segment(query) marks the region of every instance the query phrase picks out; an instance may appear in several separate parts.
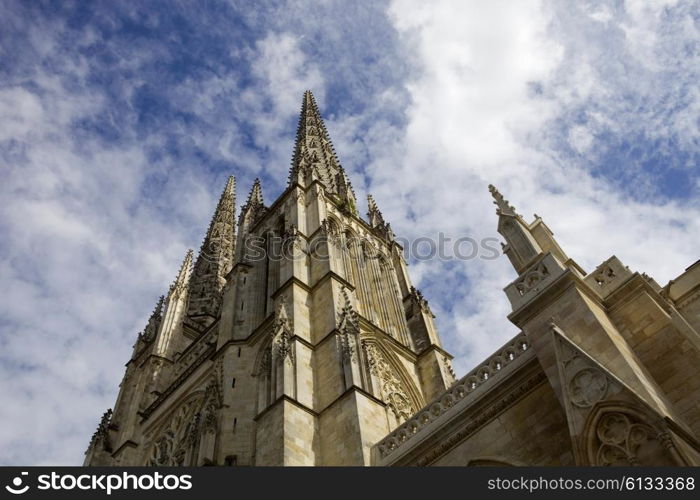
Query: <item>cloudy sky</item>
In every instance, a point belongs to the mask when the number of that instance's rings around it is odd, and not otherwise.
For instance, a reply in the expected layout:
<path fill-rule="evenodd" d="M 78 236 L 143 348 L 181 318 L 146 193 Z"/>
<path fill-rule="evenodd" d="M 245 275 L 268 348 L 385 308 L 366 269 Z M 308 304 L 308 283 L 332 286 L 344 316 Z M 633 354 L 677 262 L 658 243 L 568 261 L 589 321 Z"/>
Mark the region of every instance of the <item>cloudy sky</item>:
<path fill-rule="evenodd" d="M 427 236 L 494 238 L 496 219 L 486 185 L 493 182 L 526 218 L 542 215 L 566 252 L 589 271 L 614 253 L 632 269 L 649 273 L 663 285 L 698 259 L 699 207 L 700 9 L 698 2 L 665 0 L 593 1 L 482 1 L 162 2 L 1 2 L 0 19 L 0 279 L 0 464 L 78 464 L 103 410 L 112 406 L 134 339 L 175 274 L 187 248 L 197 248 L 228 174 L 237 175 L 239 202 L 244 200 L 252 180 L 260 175 L 268 203 L 284 190 L 303 90 L 313 89 L 338 154 L 353 182 L 364 214 L 366 193 L 371 192 L 398 235 L 411 239 Z M 431 259 L 411 262 L 412 277 L 433 307 L 445 346 L 454 354 L 457 374 L 463 374 L 518 331 L 505 318 L 510 309 L 501 289 L 516 277 L 504 256 L 494 260 Z"/>

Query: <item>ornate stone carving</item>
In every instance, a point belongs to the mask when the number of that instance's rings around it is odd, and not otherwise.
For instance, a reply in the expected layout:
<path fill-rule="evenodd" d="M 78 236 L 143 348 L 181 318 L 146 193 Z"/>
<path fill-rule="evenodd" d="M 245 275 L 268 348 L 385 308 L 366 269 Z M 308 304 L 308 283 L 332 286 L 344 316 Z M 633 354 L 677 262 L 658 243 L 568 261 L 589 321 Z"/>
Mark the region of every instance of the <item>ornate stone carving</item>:
<path fill-rule="evenodd" d="M 341 244 L 341 238 L 340 229 L 337 224 L 333 220 L 325 219 L 321 222 L 320 227 L 322 232 L 327 239 L 327 241 L 337 248 L 340 248 Z"/>
<path fill-rule="evenodd" d="M 153 466 L 178 466 L 189 465 L 186 459 L 193 450 L 195 441 L 191 435 L 196 432 L 200 417 L 199 409 L 202 402 L 202 396 L 190 400 L 179 407 L 168 421 L 161 429 L 157 437 L 153 439 L 153 444 L 146 465 Z"/>
<path fill-rule="evenodd" d="M 571 379 L 568 384 L 568 389 L 572 404 L 582 408 L 588 408 L 605 397 L 607 391 L 608 385 L 607 377 L 599 370 L 591 368 L 583 368 L 577 372 Z"/>
<path fill-rule="evenodd" d="M 358 350 L 357 339 L 359 332 L 359 324 L 356 312 L 351 303 L 346 288 L 341 288 L 341 301 L 340 312 L 338 313 L 336 339 L 338 348 L 341 354 L 342 361 L 357 363 L 358 359 L 357 350 Z"/>
<path fill-rule="evenodd" d="M 616 277 L 614 270 L 609 266 L 603 266 L 595 273 L 594 278 L 595 282 L 600 286 L 604 286 L 613 281 Z"/>
<path fill-rule="evenodd" d="M 218 418 L 220 409 L 223 405 L 221 372 L 222 368 L 221 362 L 217 360 L 209 381 L 203 392 L 192 398 L 179 407 L 160 430 L 154 441 L 147 465 L 169 466 L 192 465 L 195 458 L 194 453 L 202 435 L 206 433 L 215 433 L 218 425 Z"/>
<path fill-rule="evenodd" d="M 288 316 L 285 298 L 281 300 L 277 309 L 276 318 L 273 327 L 273 338 L 271 347 L 273 356 L 277 359 L 286 360 L 289 362 L 294 362 L 294 356 L 291 339 L 293 330 Z"/>
<path fill-rule="evenodd" d="M 381 398 L 389 407 L 392 411 L 398 422 L 404 422 L 417 411 L 402 383 L 391 366 L 374 343 L 365 341 L 363 344 L 368 362 L 370 372 L 378 378 L 380 384 L 379 391 Z"/>
<path fill-rule="evenodd" d="M 537 291 L 539 290 L 538 286 L 550 275 L 549 271 L 542 261 L 535 268 L 528 271 L 519 279 L 515 283 L 516 289 L 521 296 L 523 296 L 533 291 Z"/>
<path fill-rule="evenodd" d="M 271 350 L 266 350 L 261 359 L 258 369 L 254 375 L 257 376 L 265 374 L 269 375 L 271 370 Z"/>
<path fill-rule="evenodd" d="M 216 344 L 217 333 L 216 329 L 212 329 L 206 334 L 194 342 L 177 361 L 175 366 L 171 368 L 174 378 L 164 390 L 139 414 L 144 418 L 148 418 L 153 411 L 169 397 L 187 378 L 195 369 L 212 356 L 215 350 Z M 195 351 L 200 354 L 192 360 L 188 354 Z M 151 400 L 143 400 L 141 408 Z M 148 394 L 144 394 L 145 399 Z"/>
<path fill-rule="evenodd" d="M 632 416 L 619 412 L 612 412 L 603 415 L 600 419 L 596 428 L 596 435 L 599 441 L 595 465 L 604 466 L 616 465 L 621 466 L 654 465 L 662 465 L 660 457 L 665 457 L 666 453 L 663 445 L 660 441 L 658 433 L 649 425 L 636 421 Z"/>

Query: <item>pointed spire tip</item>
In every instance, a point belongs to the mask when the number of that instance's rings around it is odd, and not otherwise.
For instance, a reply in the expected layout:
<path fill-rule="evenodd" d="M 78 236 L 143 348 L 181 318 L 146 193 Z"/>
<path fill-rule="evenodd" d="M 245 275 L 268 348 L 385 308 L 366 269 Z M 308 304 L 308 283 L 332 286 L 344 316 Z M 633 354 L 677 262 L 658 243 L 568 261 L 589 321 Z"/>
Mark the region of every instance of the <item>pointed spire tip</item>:
<path fill-rule="evenodd" d="M 489 184 L 488 189 L 494 199 L 494 203 L 497 207 L 497 214 L 517 215 L 515 207 L 510 204 L 498 190 L 493 184 Z"/>

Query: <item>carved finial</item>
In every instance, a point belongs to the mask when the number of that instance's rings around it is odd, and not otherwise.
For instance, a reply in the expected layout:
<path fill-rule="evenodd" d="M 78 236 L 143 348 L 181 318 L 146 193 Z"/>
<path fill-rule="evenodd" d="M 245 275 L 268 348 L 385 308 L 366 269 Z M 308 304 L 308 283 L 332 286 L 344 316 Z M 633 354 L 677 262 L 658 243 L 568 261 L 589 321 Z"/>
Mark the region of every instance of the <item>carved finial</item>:
<path fill-rule="evenodd" d="M 375 229 L 380 236 L 389 241 L 394 241 L 395 236 L 391 228 L 390 224 L 385 221 L 383 215 L 379 209 L 377 204 L 372 195 L 370 193 L 367 197 L 368 203 L 368 210 L 367 215 L 370 226 Z"/>
<path fill-rule="evenodd" d="M 282 298 L 277 305 L 276 316 L 272 332 L 273 337 L 272 346 L 272 352 L 274 357 L 281 359 L 288 359 L 293 362 L 294 357 L 291 339 L 293 333 L 291 324 L 289 318 L 287 308 L 286 299 Z"/>
<path fill-rule="evenodd" d="M 497 214 L 502 215 L 517 215 L 515 209 L 503 196 L 493 185 L 489 185 L 488 188 L 494 199 L 494 202 L 497 206 Z"/>
<path fill-rule="evenodd" d="M 239 223 L 242 221 L 247 220 L 252 223 L 259 219 L 266 212 L 266 208 L 264 204 L 262 189 L 260 179 L 256 178 L 253 184 L 245 205 L 241 209 Z"/>
<path fill-rule="evenodd" d="M 338 314 L 338 326 L 351 325 L 355 328 L 358 328 L 358 320 L 357 313 L 354 308 L 346 288 L 343 286 L 341 289 L 341 294 L 339 302 L 340 310 Z"/>
<path fill-rule="evenodd" d="M 287 300 L 283 296 L 280 300 L 277 306 L 276 313 L 276 323 L 287 323 L 289 318 L 287 307 Z"/>
<path fill-rule="evenodd" d="M 369 223 L 372 227 L 376 227 L 381 225 L 385 225 L 385 222 L 383 216 L 376 203 L 372 195 L 368 194 L 367 198 L 368 202 L 368 210 L 367 214 Z"/>
<path fill-rule="evenodd" d="M 368 211 L 371 212 L 375 212 L 373 211 L 379 212 L 379 210 L 375 201 L 372 195 L 368 193 L 367 197 L 368 203 Z"/>

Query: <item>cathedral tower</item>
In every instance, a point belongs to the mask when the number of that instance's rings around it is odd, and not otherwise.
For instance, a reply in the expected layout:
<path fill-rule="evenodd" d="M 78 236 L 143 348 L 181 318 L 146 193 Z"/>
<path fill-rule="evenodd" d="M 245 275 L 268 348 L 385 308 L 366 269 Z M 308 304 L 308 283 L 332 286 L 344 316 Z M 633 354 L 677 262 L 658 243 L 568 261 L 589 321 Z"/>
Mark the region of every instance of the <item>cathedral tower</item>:
<path fill-rule="evenodd" d="M 144 331 L 138 337 L 121 386 L 114 413 L 106 412 L 87 450 L 86 465 L 370 465 L 372 446 L 453 384 L 451 357 L 441 346 L 428 303 L 411 283 L 401 248 L 373 198 L 369 197 L 367 220 L 360 217 L 353 188 L 336 155 L 311 91 L 304 94 L 287 189 L 267 206 L 260 181 L 256 180 L 235 221 L 235 182 L 228 180 L 196 261 L 190 251 L 166 297 L 161 298 Z"/>

